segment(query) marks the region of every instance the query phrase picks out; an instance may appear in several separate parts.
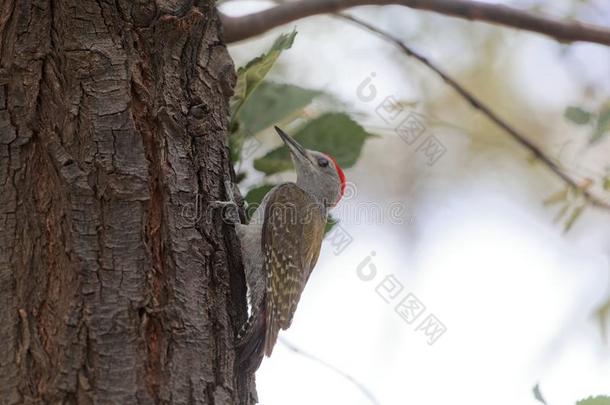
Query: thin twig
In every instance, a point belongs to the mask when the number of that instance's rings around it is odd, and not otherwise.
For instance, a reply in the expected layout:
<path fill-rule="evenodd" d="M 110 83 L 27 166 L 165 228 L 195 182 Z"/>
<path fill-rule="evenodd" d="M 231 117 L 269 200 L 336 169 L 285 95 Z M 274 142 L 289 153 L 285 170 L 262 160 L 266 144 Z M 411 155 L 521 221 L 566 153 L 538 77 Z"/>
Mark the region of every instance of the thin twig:
<path fill-rule="evenodd" d="M 278 26 L 313 15 L 338 12 L 352 7 L 370 5 L 402 5 L 410 8 L 434 12 L 459 18 L 486 22 L 538 33 L 551 37 L 561 42 L 574 42 L 578 41 L 589 42 L 610 46 L 610 28 L 577 22 L 564 22 L 548 17 L 535 15 L 531 13 L 503 5 L 466 0 L 301 0 L 294 2 L 284 3 L 256 13 L 238 17 L 221 16 L 224 32 L 224 38 L 227 43 L 235 42 L 256 36 Z"/>
<path fill-rule="evenodd" d="M 285 339 L 280 336 L 279 341 L 290 350 L 295 353 L 307 358 L 331 370 L 344 378 L 349 381 L 361 391 L 370 401 L 372 403 L 376 405 L 380 405 L 380 403 L 375 397 L 369 389 L 363 384 L 350 375 L 334 366 L 299 348 Z"/>
<path fill-rule="evenodd" d="M 414 58 L 423 64 L 442 78 L 444 82 L 452 88 L 475 109 L 479 111 L 504 130 L 516 141 L 531 152 L 534 156 L 542 162 L 557 176 L 571 187 L 582 192 L 583 197 L 593 206 L 610 210 L 610 204 L 595 196 L 585 189 L 575 180 L 569 176 L 550 158 L 546 156 L 542 150 L 524 135 L 498 116 L 495 112 L 462 86 L 455 80 L 425 57 L 413 50 L 400 40 L 392 35 L 373 26 L 357 18 L 343 14 L 336 14 L 337 17 L 344 19 L 368 30 L 376 34 L 395 45 L 407 55 Z"/>

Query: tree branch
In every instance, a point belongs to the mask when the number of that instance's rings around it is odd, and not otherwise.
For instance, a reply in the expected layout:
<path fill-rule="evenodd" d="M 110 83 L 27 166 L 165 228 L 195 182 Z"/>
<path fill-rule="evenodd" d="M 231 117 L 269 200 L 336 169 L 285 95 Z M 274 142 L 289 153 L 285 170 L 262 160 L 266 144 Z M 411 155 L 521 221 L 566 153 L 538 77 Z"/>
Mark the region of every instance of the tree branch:
<path fill-rule="evenodd" d="M 596 207 L 610 210 L 610 204 L 602 200 L 598 197 L 592 194 L 582 185 L 568 175 L 550 158 L 536 145 L 526 136 L 517 130 L 501 118 L 490 108 L 463 87 L 455 80 L 426 58 L 410 48 L 403 42 L 390 34 L 375 27 L 359 19 L 349 16 L 337 13 L 337 17 L 347 20 L 376 34 L 395 45 L 406 55 L 414 58 L 423 64 L 442 78 L 444 82 L 452 88 L 475 109 L 482 113 L 489 119 L 505 131 L 516 141 L 528 150 L 558 177 L 569 186 L 580 191 L 587 202 Z"/>
<path fill-rule="evenodd" d="M 497 24 L 542 34 L 563 42 L 573 42 L 577 41 L 590 42 L 610 46 L 610 28 L 575 22 L 564 22 L 541 16 L 537 16 L 530 13 L 502 5 L 465 0 L 301 0 L 296 2 L 286 3 L 275 6 L 267 10 L 240 17 L 221 16 L 224 28 L 225 42 L 230 43 L 246 39 L 258 35 L 278 26 L 313 15 L 328 13 L 334 13 L 352 7 L 370 5 L 401 5 L 411 8 L 429 11 L 460 18 Z"/>
<path fill-rule="evenodd" d="M 303 350 L 280 336 L 279 341 L 291 351 L 295 353 L 311 360 L 327 368 L 341 376 L 347 380 L 360 390 L 373 405 L 380 405 L 379 401 L 376 398 L 370 390 L 363 384 L 347 373 L 334 366 L 327 362 Z"/>

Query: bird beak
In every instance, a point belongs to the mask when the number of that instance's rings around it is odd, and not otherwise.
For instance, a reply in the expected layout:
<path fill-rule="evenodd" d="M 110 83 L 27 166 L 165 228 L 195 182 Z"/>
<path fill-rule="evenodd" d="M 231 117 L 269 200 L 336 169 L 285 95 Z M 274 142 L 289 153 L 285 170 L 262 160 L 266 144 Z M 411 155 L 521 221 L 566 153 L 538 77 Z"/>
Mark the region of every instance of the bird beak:
<path fill-rule="evenodd" d="M 312 163 L 304 148 L 300 145 L 291 137 L 278 127 L 274 126 L 275 129 L 279 135 L 290 151 L 297 159 L 302 158 L 306 159 L 310 163 Z"/>

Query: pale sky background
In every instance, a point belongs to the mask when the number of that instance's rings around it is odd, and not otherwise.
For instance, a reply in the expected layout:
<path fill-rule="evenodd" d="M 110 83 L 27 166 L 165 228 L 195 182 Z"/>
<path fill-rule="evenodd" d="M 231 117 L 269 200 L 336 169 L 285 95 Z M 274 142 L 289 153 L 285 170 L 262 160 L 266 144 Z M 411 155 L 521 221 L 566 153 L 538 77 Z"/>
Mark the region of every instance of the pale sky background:
<path fill-rule="evenodd" d="M 610 394 L 610 348 L 603 341 L 594 312 L 610 296 L 610 213 L 588 209 L 567 235 L 562 234 L 562 225 L 553 223 L 557 207 L 544 207 L 541 201 L 564 186 L 545 167 L 529 162 L 527 153 L 452 93 L 438 78 L 379 39 L 355 27 L 329 17 L 314 17 L 280 28 L 256 40 L 236 44 L 229 49 L 238 66 L 264 51 L 280 32 L 289 32 L 295 25 L 299 33 L 292 49 L 285 52 L 271 75 L 273 80 L 319 89 L 334 95 L 366 128 L 384 136 L 367 141 L 358 164 L 345 172 L 355 187 L 355 196 L 342 202 L 336 213 L 353 242 L 338 255 L 327 241 L 301 301 L 291 329 L 279 336 L 347 373 L 365 385 L 382 405 L 439 405 L 449 403 L 535 405 L 532 388 L 538 382 L 549 405 L 570 405 L 590 395 Z M 603 175 L 610 153 L 610 137 L 592 148 L 586 146 L 587 132 L 563 119 L 563 108 L 573 104 L 594 108 L 610 98 L 610 48 L 588 44 L 562 45 L 538 35 L 463 21 L 399 7 L 361 8 L 355 14 L 398 36 L 450 73 L 569 168 L 574 177 Z M 256 375 L 259 399 L 262 405 L 372 404 L 352 383 L 317 363 L 293 353 L 279 342 L 272 357 L 265 360 Z M 427 131 L 440 140 L 447 150 L 437 163 L 429 167 L 423 155 L 404 142 L 374 114 L 376 106 L 389 94 L 400 100 L 420 103 L 415 107 L 426 116 Z M 610 26 L 610 3 L 600 0 L 589 6 L 570 7 L 576 1 L 502 1 L 517 6 L 536 4 L 548 14 Z M 393 202 L 404 206 L 403 220 L 391 222 L 388 216 L 370 225 L 348 214 L 371 202 L 386 210 Z M 396 304 L 409 293 L 415 294 L 426 307 L 424 314 L 410 326 L 393 311 Z M 433 313 L 448 329 L 432 346 L 417 324 Z M 405 287 L 393 303 L 386 303 L 376 292 L 376 286 L 389 274 Z M 270 3 L 255 1 L 226 2 L 221 9 L 235 16 L 268 7 Z M 377 97 L 367 104 L 357 97 L 357 87 L 372 74 Z M 359 279 L 357 268 L 370 254 L 377 273 L 371 282 Z M 257 156 L 280 142 L 270 134 Z M 248 186 L 260 180 L 251 176 Z"/>

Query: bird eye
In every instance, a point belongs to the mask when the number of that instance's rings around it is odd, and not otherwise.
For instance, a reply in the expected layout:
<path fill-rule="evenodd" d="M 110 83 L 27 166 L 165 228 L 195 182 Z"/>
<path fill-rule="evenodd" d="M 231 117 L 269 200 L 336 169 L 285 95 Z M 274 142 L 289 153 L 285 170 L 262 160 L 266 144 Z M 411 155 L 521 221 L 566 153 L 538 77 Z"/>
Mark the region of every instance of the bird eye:
<path fill-rule="evenodd" d="M 319 166 L 322 167 L 327 167 L 329 165 L 329 161 L 325 158 L 323 157 L 319 157 L 317 161 Z"/>

